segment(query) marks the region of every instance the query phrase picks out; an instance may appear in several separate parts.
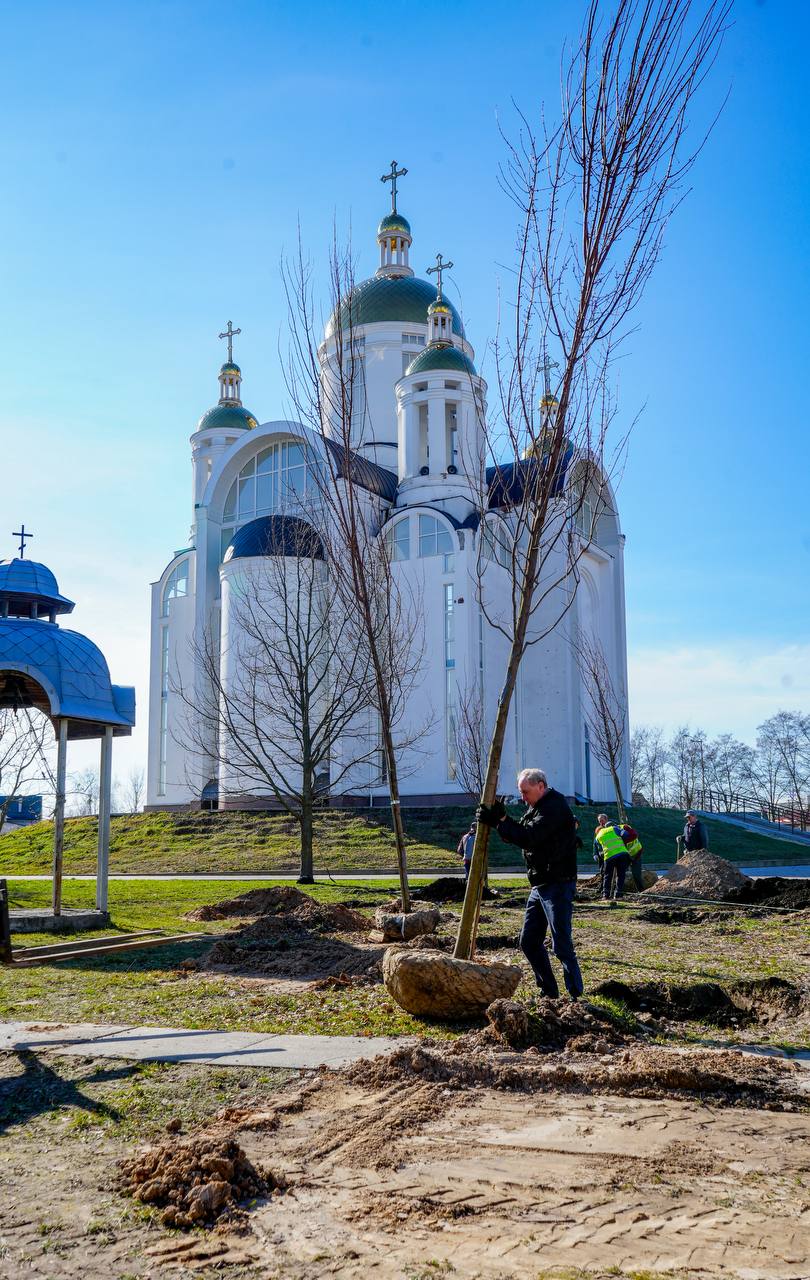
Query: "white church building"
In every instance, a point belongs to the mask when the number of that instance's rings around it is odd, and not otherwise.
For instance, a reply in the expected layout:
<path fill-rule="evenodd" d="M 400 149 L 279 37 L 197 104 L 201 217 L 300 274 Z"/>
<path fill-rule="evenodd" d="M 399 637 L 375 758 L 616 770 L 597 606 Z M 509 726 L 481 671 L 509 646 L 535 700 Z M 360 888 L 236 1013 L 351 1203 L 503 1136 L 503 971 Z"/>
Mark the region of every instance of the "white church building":
<path fill-rule="evenodd" d="M 505 671 L 507 642 L 485 615 L 509 606 L 511 574 L 499 552 L 498 523 L 508 517 L 509 493 L 502 474 L 491 467 L 484 519 L 475 462 L 483 456 L 481 425 L 487 394 L 458 310 L 443 294 L 441 255 L 438 259 L 437 285 L 416 276 L 410 264 L 412 237 L 409 221 L 396 209 L 396 165 L 392 170 L 392 210 L 378 225 L 379 266 L 374 275 L 355 286 L 350 302 L 352 339 L 361 371 L 353 414 L 353 448 L 392 561 L 392 575 L 403 575 L 422 611 L 423 656 L 400 732 L 407 739 L 408 723 L 430 727 L 409 746 L 401 783 L 403 804 L 451 804 L 469 798 L 458 765 L 454 715 L 460 698 L 477 689 L 484 722 L 491 725 Z M 219 371 L 220 400 L 201 417 L 191 437 L 192 523 L 190 545 L 174 554 L 152 587 L 147 809 L 272 807 L 271 795 L 231 788 L 226 763 L 190 747 L 189 710 L 176 689 L 194 689 L 204 678 L 195 639 L 212 634 L 220 647 L 225 694 L 234 622 L 229 616 L 234 578 L 268 552 L 267 524 L 293 511 L 299 519 L 319 499 L 309 462 L 324 440 L 299 422 L 258 418 L 242 404 L 241 370 L 232 357 L 233 328 L 228 321 L 228 358 Z M 578 562 L 579 586 L 572 606 L 551 633 L 528 649 L 521 667 L 501 770 L 501 791 L 512 794 L 519 769 L 540 766 L 561 792 L 600 802 L 614 798 L 611 780 L 590 749 L 582 684 L 571 642 L 577 627 L 598 635 L 617 694 L 627 703 L 623 537 L 614 495 L 604 480 L 605 500 Z M 333 804 L 385 806 L 389 795 L 378 764 L 369 757 L 329 797 Z M 338 312 L 328 323 L 318 355 L 325 377 L 334 358 L 338 325 L 350 323 Z M 629 761 L 620 770 L 625 795 L 629 795 Z"/>

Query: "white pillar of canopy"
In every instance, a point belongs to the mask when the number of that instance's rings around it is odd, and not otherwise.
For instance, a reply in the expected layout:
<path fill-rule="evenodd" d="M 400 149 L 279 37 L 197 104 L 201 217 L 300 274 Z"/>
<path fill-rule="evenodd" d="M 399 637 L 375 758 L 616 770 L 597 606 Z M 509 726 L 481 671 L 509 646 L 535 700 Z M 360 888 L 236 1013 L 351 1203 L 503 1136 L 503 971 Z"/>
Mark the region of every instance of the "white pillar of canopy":
<path fill-rule="evenodd" d="M 99 787 L 98 848 L 97 852 L 96 909 L 106 913 L 108 905 L 108 886 L 109 864 L 112 776 L 112 753 L 113 731 L 112 726 L 106 726 L 101 742 Z"/>

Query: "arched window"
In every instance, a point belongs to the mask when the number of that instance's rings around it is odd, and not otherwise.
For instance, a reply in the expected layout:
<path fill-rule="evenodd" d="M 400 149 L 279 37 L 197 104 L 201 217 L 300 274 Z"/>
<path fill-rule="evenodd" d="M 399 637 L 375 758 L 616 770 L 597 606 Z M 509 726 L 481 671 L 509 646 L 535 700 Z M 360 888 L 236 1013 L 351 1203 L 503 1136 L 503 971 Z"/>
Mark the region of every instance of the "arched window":
<path fill-rule="evenodd" d="M 224 504 L 221 554 L 224 554 L 236 528 L 255 517 L 302 506 L 307 496 L 314 492 L 316 485 L 310 461 L 306 458 L 305 446 L 299 441 L 291 440 L 278 442 L 260 451 L 245 464 L 231 486 Z"/>
<path fill-rule="evenodd" d="M 505 568 L 510 568 L 512 564 L 512 542 L 509 534 L 499 519 L 489 519 L 484 524 L 482 530 L 482 555 L 485 560 L 493 561 Z"/>
<path fill-rule="evenodd" d="M 163 590 L 161 616 L 166 617 L 169 612 L 169 601 L 176 598 L 186 596 L 188 592 L 188 560 L 184 560 L 174 567 Z"/>
<path fill-rule="evenodd" d="M 453 540 L 447 527 L 432 515 L 419 514 L 419 558 L 439 555 L 453 554 Z"/>
<path fill-rule="evenodd" d="M 384 536 L 385 545 L 388 556 L 391 561 L 404 561 L 410 559 L 410 517 L 404 517 L 386 529 Z"/>

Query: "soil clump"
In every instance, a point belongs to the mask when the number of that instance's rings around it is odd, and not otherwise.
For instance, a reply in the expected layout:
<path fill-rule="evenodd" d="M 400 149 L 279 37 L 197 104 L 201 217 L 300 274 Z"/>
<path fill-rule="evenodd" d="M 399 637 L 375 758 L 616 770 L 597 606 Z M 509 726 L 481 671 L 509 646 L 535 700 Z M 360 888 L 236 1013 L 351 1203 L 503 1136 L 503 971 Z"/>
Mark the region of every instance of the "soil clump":
<path fill-rule="evenodd" d="M 485 1010 L 488 1026 L 483 1032 L 473 1033 L 466 1038 L 469 1045 L 497 1044 L 521 1051 L 533 1047 L 549 1052 L 573 1045 L 575 1051 L 607 1052 L 614 1045 L 624 1042 L 628 1038 L 619 1033 L 608 1014 L 594 1006 L 582 1001 L 575 1002 L 540 997 L 531 1007 L 509 999 L 497 999 Z"/>
<path fill-rule="evenodd" d="M 655 1017 L 677 1022 L 699 1021 L 718 1027 L 743 1026 L 770 1022 L 783 1017 L 806 1019 L 810 1013 L 810 993 L 778 977 L 734 982 L 725 986 L 710 982 L 682 985 L 659 983 L 644 983 L 630 984 L 617 980 L 604 981 L 594 989 L 594 994 L 621 1002 L 634 1012 L 645 1012 Z"/>
<path fill-rule="evenodd" d="M 196 1226 L 211 1226 L 225 1214 L 232 1214 L 242 1201 L 281 1192 L 286 1189 L 286 1180 L 266 1170 L 260 1171 L 254 1166 L 236 1141 L 202 1137 L 185 1143 L 167 1142 L 122 1162 L 121 1169 L 124 1190 L 142 1203 L 162 1209 L 161 1221 L 164 1226 L 186 1229 Z"/>
<path fill-rule="evenodd" d="M 185 918 L 197 921 L 206 921 L 250 917 L 280 917 L 310 929 L 334 932 L 363 932 L 368 930 L 369 922 L 362 914 L 343 904 L 329 904 L 316 902 L 313 898 L 290 886 L 274 886 L 274 887 L 251 890 L 237 897 L 212 904 L 207 904 L 189 913 Z"/>
<path fill-rule="evenodd" d="M 306 928 L 293 917 L 260 917 L 236 932 L 216 941 L 202 960 L 201 968 L 208 970 L 225 970 L 258 976 L 316 981 L 332 976 L 378 981 L 381 975 L 381 963 L 385 950 L 384 946 L 332 936 Z"/>
<path fill-rule="evenodd" d="M 774 1110 L 807 1109 L 808 1098 L 799 1066 L 791 1062 L 750 1056 L 734 1050 L 676 1050 L 644 1045 L 602 1054 L 577 1052 L 572 1042 L 565 1051 L 541 1056 L 533 1045 L 523 1052 L 488 1050 L 464 1035 L 449 1046 L 426 1042 L 417 1046 L 404 1046 L 390 1055 L 356 1063 L 343 1073 L 352 1083 L 383 1088 L 417 1078 L 453 1089 L 473 1089 L 484 1087 L 534 1094 L 561 1090 L 592 1095 L 613 1095 L 655 1099 L 695 1097 L 726 1107 L 751 1106 Z"/>
<path fill-rule="evenodd" d="M 744 875 L 734 864 L 704 850 L 686 852 L 680 861 L 663 874 L 654 885 L 644 891 L 645 899 L 660 895 L 673 898 L 694 899 L 708 899 L 718 901 L 733 901 L 730 895 L 738 893 L 751 883 L 750 878 Z"/>
<path fill-rule="evenodd" d="M 810 880 L 778 876 L 764 877 L 751 879 L 731 895 L 728 900 L 746 904 L 758 904 L 792 910 L 810 909 Z"/>
<path fill-rule="evenodd" d="M 432 903 L 463 902 L 467 883 L 462 876 L 440 876 L 425 887 L 420 887 L 419 892 L 420 898 Z M 499 891 L 492 889 L 486 884 L 482 894 L 484 900 L 493 900 L 500 897 Z"/>

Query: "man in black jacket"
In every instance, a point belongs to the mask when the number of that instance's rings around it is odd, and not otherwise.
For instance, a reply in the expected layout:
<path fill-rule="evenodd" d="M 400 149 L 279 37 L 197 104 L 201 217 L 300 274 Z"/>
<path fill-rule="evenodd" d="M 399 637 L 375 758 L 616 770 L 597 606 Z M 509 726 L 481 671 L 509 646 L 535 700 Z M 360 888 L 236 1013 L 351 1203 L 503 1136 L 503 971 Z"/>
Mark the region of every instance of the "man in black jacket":
<path fill-rule="evenodd" d="M 528 808 L 518 823 L 509 817 L 502 802 L 497 800 L 490 806 L 481 805 L 477 812 L 478 820 L 496 828 L 501 838 L 522 848 L 531 890 L 527 903 L 519 944 L 534 972 L 537 983 L 544 995 L 557 999 L 559 990 L 544 943 L 547 932 L 551 931 L 553 950 L 562 965 L 566 989 L 573 1000 L 583 994 L 583 984 L 572 937 L 572 916 L 577 874 L 576 821 L 564 796 L 548 786 L 545 773 L 538 769 L 526 769 L 518 776 L 518 788 Z"/>

